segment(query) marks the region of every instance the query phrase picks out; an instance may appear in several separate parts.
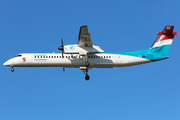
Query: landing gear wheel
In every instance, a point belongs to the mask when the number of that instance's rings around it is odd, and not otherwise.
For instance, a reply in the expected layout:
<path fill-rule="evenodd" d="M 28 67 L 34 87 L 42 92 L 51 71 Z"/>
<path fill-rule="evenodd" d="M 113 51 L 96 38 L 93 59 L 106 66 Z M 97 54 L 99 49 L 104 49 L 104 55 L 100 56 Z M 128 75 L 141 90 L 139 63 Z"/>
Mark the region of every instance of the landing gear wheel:
<path fill-rule="evenodd" d="M 86 75 L 85 78 L 87 80 L 91 79 L 90 78 L 89 75 Z"/>
<path fill-rule="evenodd" d="M 12 66 L 11 68 L 11 72 L 14 72 L 14 70 Z"/>
<path fill-rule="evenodd" d="M 85 63 L 86 68 L 87 67 L 91 64 L 87 61 Z"/>

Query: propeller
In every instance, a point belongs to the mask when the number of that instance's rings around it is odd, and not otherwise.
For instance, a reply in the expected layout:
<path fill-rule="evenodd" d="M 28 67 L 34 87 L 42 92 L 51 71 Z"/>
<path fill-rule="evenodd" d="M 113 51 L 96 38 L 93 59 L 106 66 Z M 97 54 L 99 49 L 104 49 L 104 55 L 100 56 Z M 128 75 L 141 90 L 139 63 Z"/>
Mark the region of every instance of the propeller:
<path fill-rule="evenodd" d="M 63 38 L 61 38 L 61 46 L 57 48 L 62 51 L 62 59 L 63 59 L 64 47 L 63 42 Z"/>
<path fill-rule="evenodd" d="M 64 56 L 63 57 L 64 50 L 63 39 L 62 37 L 61 40 L 61 46 L 57 48 L 62 51 L 62 60 Z M 65 71 L 65 67 L 63 67 L 63 74 Z"/>

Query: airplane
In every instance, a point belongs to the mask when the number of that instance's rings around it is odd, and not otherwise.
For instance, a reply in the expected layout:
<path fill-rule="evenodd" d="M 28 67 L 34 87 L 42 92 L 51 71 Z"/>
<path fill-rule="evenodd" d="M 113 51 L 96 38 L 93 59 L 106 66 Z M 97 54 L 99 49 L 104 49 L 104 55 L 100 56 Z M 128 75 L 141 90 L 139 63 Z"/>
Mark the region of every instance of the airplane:
<path fill-rule="evenodd" d="M 88 31 L 87 25 L 81 25 L 80 28 L 78 40 L 77 44 L 65 45 L 64 47 L 63 43 L 63 39 L 61 37 L 61 43 L 62 45 L 57 48 L 63 52 L 61 53 L 22 53 L 10 59 L 3 64 L 5 66 L 10 66 L 12 72 L 14 71 L 14 67 L 63 67 L 63 71 L 67 68 L 79 68 L 83 71 L 85 75 L 85 79 L 89 81 L 90 77 L 88 74 L 89 69 L 94 68 L 103 68 L 124 67 L 131 66 L 148 63 L 166 59 L 169 58 L 168 53 L 168 52 L 173 41 L 174 36 L 177 35 L 177 32 L 173 32 L 174 26 L 167 25 L 162 32 L 157 33 L 158 37 L 157 38 L 149 49 L 140 50 L 136 51 L 121 53 L 107 53 L 102 49 L 98 46 L 92 44 L 91 37 Z"/>

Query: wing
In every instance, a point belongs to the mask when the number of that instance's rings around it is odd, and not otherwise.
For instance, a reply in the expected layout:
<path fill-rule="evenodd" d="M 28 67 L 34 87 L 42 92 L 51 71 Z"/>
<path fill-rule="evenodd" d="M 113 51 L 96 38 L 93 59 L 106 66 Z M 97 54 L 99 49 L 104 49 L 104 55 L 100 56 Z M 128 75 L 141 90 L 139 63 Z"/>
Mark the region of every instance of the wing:
<path fill-rule="evenodd" d="M 82 25 L 80 28 L 79 34 L 78 41 L 77 45 L 80 47 L 92 47 L 92 43 L 90 33 L 89 35 L 87 25 Z"/>

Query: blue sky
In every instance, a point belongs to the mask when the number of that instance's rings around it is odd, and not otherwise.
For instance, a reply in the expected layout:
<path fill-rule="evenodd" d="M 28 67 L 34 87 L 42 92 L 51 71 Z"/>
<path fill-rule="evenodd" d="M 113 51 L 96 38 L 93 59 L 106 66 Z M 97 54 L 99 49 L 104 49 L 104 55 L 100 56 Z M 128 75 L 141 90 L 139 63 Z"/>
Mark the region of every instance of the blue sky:
<path fill-rule="evenodd" d="M 0 120 L 85 120 L 161 120 L 159 119 L 167 120 L 171 119 L 176 120 L 180 119 L 180 97 L 179 93 L 180 89 L 179 64 L 179 52 L 180 10 L 179 6 L 180 2 L 177 0 L 150 0 L 146 1 L 142 0 L 128 0 L 124 1 L 116 0 L 107 1 L 109 0 L 100 1 L 94 0 L 88 1 L 78 0 L 74 1 L 70 0 L 63 1 L 53 0 L 15 0 L 2 0 L 0 3 L 0 41 L 1 65 L 0 70 L 1 74 L 0 79 Z M 166 25 L 174 25 L 178 36 L 175 36 L 174 41 L 169 52 L 170 58 L 166 60 L 132 67 L 107 69 L 91 69 L 89 72 L 91 78 L 88 82 L 84 78 L 84 74 L 78 69 L 73 69 L 67 68 L 64 74 L 61 68 L 16 68 L 12 74 L 10 68 L 2 65 L 6 60 L 20 53 L 51 53 L 53 52 L 58 53 L 62 52 L 57 49 L 60 45 L 60 38 L 64 37 L 64 44 L 76 44 L 78 39 L 79 27 L 84 24 L 87 25 L 94 45 L 98 45 L 107 52 L 125 52 L 149 48 L 157 37 L 156 33 L 162 31 Z"/>

